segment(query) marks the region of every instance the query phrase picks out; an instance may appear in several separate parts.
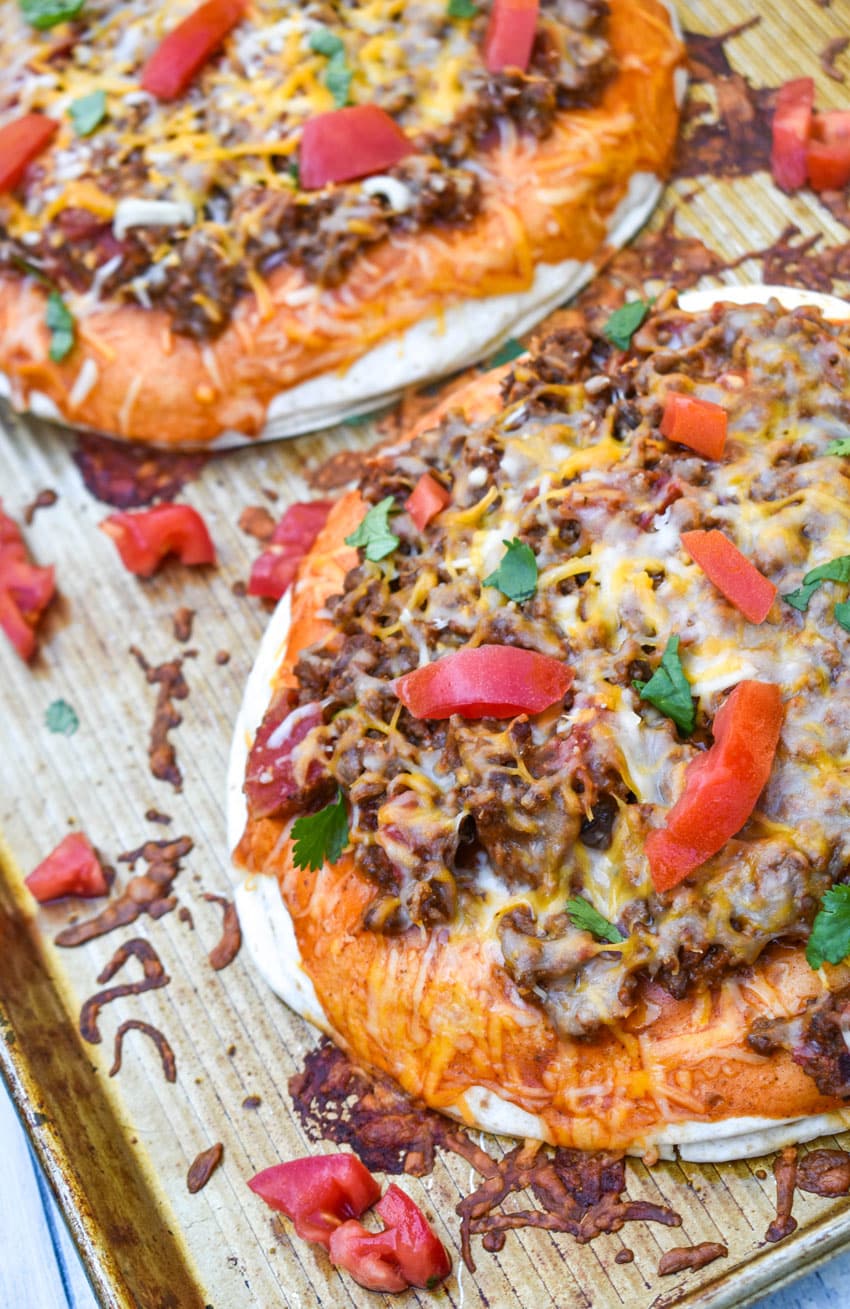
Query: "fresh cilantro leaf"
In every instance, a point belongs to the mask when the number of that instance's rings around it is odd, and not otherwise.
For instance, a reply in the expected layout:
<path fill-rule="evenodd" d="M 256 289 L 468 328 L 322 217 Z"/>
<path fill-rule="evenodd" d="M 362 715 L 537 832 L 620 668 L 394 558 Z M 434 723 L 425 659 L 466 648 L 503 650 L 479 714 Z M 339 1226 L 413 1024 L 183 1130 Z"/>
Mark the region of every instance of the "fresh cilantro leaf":
<path fill-rule="evenodd" d="M 825 455 L 850 456 L 850 438 L 837 439 L 830 442 L 825 451 Z"/>
<path fill-rule="evenodd" d="M 833 614 L 836 621 L 844 630 L 850 631 L 850 603 L 846 602 L 835 603 Z"/>
<path fill-rule="evenodd" d="M 354 532 L 345 538 L 345 544 L 365 549 L 365 558 L 376 563 L 391 553 L 399 545 L 399 537 L 390 530 L 388 517 L 394 506 L 393 496 L 388 496 L 368 511 Z"/>
<path fill-rule="evenodd" d="M 675 635 L 670 637 L 658 668 L 648 682 L 635 681 L 634 685 L 641 697 L 651 703 L 674 722 L 681 732 L 687 735 L 692 732 L 695 724 L 695 711 L 690 684 L 685 676 L 679 655 L 679 637 Z"/>
<path fill-rule="evenodd" d="M 291 836 L 294 841 L 293 862 L 296 867 L 316 871 L 326 863 L 333 864 L 337 862 L 349 840 L 349 829 L 347 807 L 342 792 L 338 791 L 337 798 L 316 813 L 298 818 L 292 826 Z"/>
<path fill-rule="evenodd" d="M 83 7 L 85 0 L 19 0 L 20 9 L 25 20 L 31 25 L 39 29 L 47 29 L 76 17 Z"/>
<path fill-rule="evenodd" d="M 340 53 L 344 53 L 344 43 L 340 37 L 325 27 L 321 27 L 314 30 L 309 36 L 308 45 L 311 51 L 323 55 L 329 59 Z"/>
<path fill-rule="evenodd" d="M 568 900 L 566 907 L 566 913 L 573 926 L 588 932 L 598 939 L 614 944 L 620 944 L 626 939 L 621 933 L 618 928 L 597 911 L 593 905 L 582 897 L 574 897 Z"/>
<path fill-rule="evenodd" d="M 45 713 L 45 723 L 49 731 L 71 737 L 79 728 L 79 718 L 73 707 L 63 699 L 58 699 L 49 705 Z"/>
<path fill-rule="evenodd" d="M 450 18 L 464 20 L 473 18 L 477 15 L 478 7 L 472 0 L 448 0 L 447 9 L 447 13 Z"/>
<path fill-rule="evenodd" d="M 806 960 L 813 969 L 818 970 L 825 961 L 835 965 L 841 963 L 850 953 L 850 885 L 839 884 L 826 891 L 822 901 L 822 906 L 815 918 L 806 950 Z"/>
<path fill-rule="evenodd" d="M 531 548 L 515 537 L 510 541 L 502 541 L 507 550 L 497 569 L 483 580 L 483 586 L 497 588 L 509 599 L 521 603 L 531 598 L 537 588 L 538 570 L 536 558 Z"/>
<path fill-rule="evenodd" d="M 49 354 L 52 361 L 61 363 L 73 349 L 75 338 L 75 326 L 73 317 L 59 294 L 53 290 L 48 297 L 45 320 L 51 335 Z"/>
<path fill-rule="evenodd" d="M 609 341 L 619 349 L 626 350 L 630 348 L 632 335 L 641 326 L 651 309 L 652 301 L 645 301 L 637 299 L 625 304 L 611 314 L 603 328 L 603 333 Z"/>
<path fill-rule="evenodd" d="M 346 60 L 344 52 L 333 56 L 328 62 L 325 74 L 325 84 L 333 96 L 336 107 L 341 108 L 348 104 L 353 73 Z"/>
<path fill-rule="evenodd" d="M 805 575 L 801 586 L 794 591 L 783 595 L 782 599 L 800 612 L 805 612 L 814 593 L 824 581 L 832 581 L 843 583 L 850 583 L 850 555 L 838 557 L 811 570 Z M 846 612 L 849 607 L 845 604 L 840 604 L 835 606 L 835 616 L 841 627 L 846 627 Z"/>
<path fill-rule="evenodd" d="M 82 137 L 90 135 L 100 124 L 106 116 L 106 92 L 101 89 L 73 101 L 70 105 L 68 111 L 73 123 L 74 129 L 77 135 Z"/>
<path fill-rule="evenodd" d="M 297 159 L 290 160 L 287 171 L 296 188 L 300 188 L 300 165 Z"/>
<path fill-rule="evenodd" d="M 515 338 L 509 337 L 504 343 L 490 358 L 488 362 L 490 368 L 497 368 L 516 359 L 526 352 L 526 347 Z"/>
<path fill-rule="evenodd" d="M 347 61 L 344 43 L 340 37 L 326 28 L 322 27 L 312 31 L 307 44 L 311 50 L 324 56 L 328 59 L 324 80 L 326 86 L 331 93 L 337 107 L 343 107 L 348 103 L 353 72 Z"/>

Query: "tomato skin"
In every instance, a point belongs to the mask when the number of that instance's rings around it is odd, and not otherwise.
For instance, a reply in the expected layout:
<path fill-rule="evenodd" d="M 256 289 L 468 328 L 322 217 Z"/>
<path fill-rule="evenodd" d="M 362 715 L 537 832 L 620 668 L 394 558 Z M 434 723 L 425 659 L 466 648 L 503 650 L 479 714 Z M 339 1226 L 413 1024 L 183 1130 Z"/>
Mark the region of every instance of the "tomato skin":
<path fill-rule="evenodd" d="M 713 584 L 752 623 L 759 624 L 766 618 L 776 596 L 777 589 L 737 548 L 723 532 L 716 530 L 698 530 L 682 533 L 681 540 L 685 548 Z"/>
<path fill-rule="evenodd" d="M 349 1221 L 336 1228 L 331 1234 L 329 1246 L 329 1256 L 334 1265 L 345 1270 L 364 1288 L 377 1291 L 394 1292 L 406 1290 L 410 1284 L 399 1268 L 397 1258 L 398 1234 L 395 1230 L 387 1229 L 377 1233 L 368 1231 L 359 1221 Z"/>
<path fill-rule="evenodd" d="M 266 1169 L 248 1181 L 248 1186 L 272 1208 L 286 1214 L 292 1221 L 298 1236 L 328 1247 L 334 1230 L 350 1219 L 358 1217 L 377 1200 L 380 1194 L 380 1185 L 354 1154 L 341 1153 L 308 1157 L 281 1163 Z"/>
<path fill-rule="evenodd" d="M 67 835 L 51 853 L 25 878 L 25 883 L 36 900 L 42 903 L 70 895 L 88 898 L 106 895 L 109 889 L 104 872 L 95 851 L 84 834 L 76 832 Z"/>
<path fill-rule="evenodd" d="M 247 589 L 249 594 L 279 600 L 294 580 L 299 564 L 311 547 L 326 521 L 334 501 L 326 501 L 297 502 L 288 507 L 276 527 L 268 545 L 253 564 Z"/>
<path fill-rule="evenodd" d="M 812 124 L 812 138 L 830 145 L 850 140 L 850 110 L 832 110 L 814 114 Z"/>
<path fill-rule="evenodd" d="M 396 1256 L 400 1270 L 410 1285 L 431 1288 L 451 1273 L 452 1263 L 447 1252 L 417 1204 L 394 1183 L 390 1183 L 375 1209 L 389 1230 L 394 1229 L 398 1236 Z"/>
<path fill-rule="evenodd" d="M 32 658 L 37 648 L 36 629 L 42 614 L 55 594 L 54 566 L 40 567 L 31 563 L 18 526 L 3 510 L 0 501 L 0 626 L 20 656 L 26 661 Z"/>
<path fill-rule="evenodd" d="M 810 185 L 815 191 L 842 190 L 850 180 L 850 138 L 829 143 L 813 139 L 809 142 L 807 152 L 807 172 Z"/>
<path fill-rule="evenodd" d="M 424 473 L 419 479 L 412 493 L 405 502 L 405 507 L 417 528 L 422 532 L 432 519 L 451 503 L 452 498 L 451 493 L 447 490 L 428 473 Z"/>
<path fill-rule="evenodd" d="M 706 458 L 720 459 L 724 453 L 727 433 L 728 417 L 723 407 L 715 403 L 677 392 L 668 392 L 665 398 L 663 414 L 659 429 L 666 438 L 676 443 L 684 445 Z"/>
<path fill-rule="evenodd" d="M 302 787 L 296 779 L 293 761 L 293 751 L 308 734 L 323 721 L 322 706 L 317 702 L 293 709 L 291 697 L 285 693 L 270 706 L 257 733 L 249 754 L 244 789 L 253 817 L 281 816 L 288 812 L 292 802 L 301 794 Z M 318 781 L 322 774 L 321 766 L 312 760 L 305 782 L 308 787 Z"/>
<path fill-rule="evenodd" d="M 539 0 L 493 0 L 488 26 L 484 42 L 484 62 L 489 72 L 496 73 L 508 68 L 518 68 L 523 72 L 527 70 L 536 34 L 539 14 Z"/>
<path fill-rule="evenodd" d="M 213 564 L 216 558 L 215 549 L 203 519 L 195 509 L 185 504 L 164 503 L 148 509 L 135 512 L 120 512 L 109 516 L 98 525 L 114 542 L 125 567 L 136 576 L 148 577 L 154 574 L 168 555 L 174 553 L 184 565 Z"/>
<path fill-rule="evenodd" d="M 230 31 L 240 22 L 247 8 L 247 0 L 207 0 L 165 36 L 142 70 L 141 83 L 143 89 L 159 100 L 172 101 L 183 94 L 201 68 L 216 51 Z"/>
<path fill-rule="evenodd" d="M 812 78 L 798 78 L 787 83 L 779 89 L 772 125 L 771 173 L 776 184 L 784 190 L 791 192 L 805 185 L 807 173 L 807 148 L 811 134 L 814 96 L 814 83 Z"/>
<path fill-rule="evenodd" d="M 662 892 L 671 889 L 722 848 L 750 816 L 769 778 L 782 726 L 783 706 L 779 686 L 752 680 L 739 683 L 718 711 L 713 724 L 714 741 L 710 749 L 694 758 L 686 768 L 684 792 L 667 814 L 665 827 L 651 830 L 644 845 L 656 891 Z"/>
<path fill-rule="evenodd" d="M 456 713 L 468 718 L 494 717 L 507 718 L 523 713 L 536 714 L 553 705 L 565 695 L 573 681 L 574 671 L 559 659 L 516 647 L 493 645 L 484 645 L 477 647 L 466 647 L 397 678 L 394 684 L 395 693 L 414 718 L 444 719 Z"/>
<path fill-rule="evenodd" d="M 299 176 L 301 185 L 305 190 L 319 189 L 329 183 L 355 180 L 394 166 L 413 151 L 414 145 L 389 114 L 375 104 L 362 104 L 326 112 L 308 120 L 303 127 L 299 158 Z"/>
<path fill-rule="evenodd" d="M 37 113 L 30 113 L 13 120 L 0 130 L 0 194 L 13 190 L 20 182 L 29 164 L 44 150 L 58 130 L 59 123 L 50 117 Z"/>

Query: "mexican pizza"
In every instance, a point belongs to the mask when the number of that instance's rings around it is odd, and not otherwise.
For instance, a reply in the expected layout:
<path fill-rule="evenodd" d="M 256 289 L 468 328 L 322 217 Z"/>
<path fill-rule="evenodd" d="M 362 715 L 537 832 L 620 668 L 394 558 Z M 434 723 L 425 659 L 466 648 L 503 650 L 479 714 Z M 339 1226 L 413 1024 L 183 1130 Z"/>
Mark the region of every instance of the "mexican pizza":
<path fill-rule="evenodd" d="M 408 385 L 470 363 L 530 326 L 590 276 L 607 245 L 624 242 L 648 216 L 671 160 L 684 74 L 675 23 L 660 0 L 431 1 L 277 5 L 268 0 L 182 0 L 156 7 L 133 0 L 16 0 L 0 11 L 0 387 L 16 407 L 134 440 L 166 445 L 207 445 L 310 430 L 372 406 Z"/>
<path fill-rule="evenodd" d="M 848 328 L 790 292 L 788 309 L 762 287 L 736 292 L 741 304 L 693 298 L 690 313 L 665 294 L 654 307 L 634 301 L 611 318 L 567 314 L 531 354 L 466 390 L 438 424 L 372 459 L 360 489 L 338 500 L 263 642 L 234 742 L 229 812 L 247 941 L 272 986 L 362 1063 L 389 1073 L 426 1103 L 488 1129 L 575 1146 L 681 1153 L 692 1159 L 742 1158 L 843 1124 L 850 1087 L 848 728 L 850 345 Z M 825 313 L 846 315 L 842 304 L 822 296 Z"/>

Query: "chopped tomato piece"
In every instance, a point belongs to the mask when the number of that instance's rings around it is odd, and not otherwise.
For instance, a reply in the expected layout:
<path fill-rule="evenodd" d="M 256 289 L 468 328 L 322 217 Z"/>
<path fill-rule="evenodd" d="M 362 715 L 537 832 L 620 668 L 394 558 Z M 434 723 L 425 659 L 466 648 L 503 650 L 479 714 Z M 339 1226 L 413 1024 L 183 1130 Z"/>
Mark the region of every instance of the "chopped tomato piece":
<path fill-rule="evenodd" d="M 42 903 L 70 895 L 89 898 L 108 894 L 108 883 L 96 853 L 85 835 L 81 833 L 71 833 L 26 877 L 25 884 L 38 902 Z"/>
<path fill-rule="evenodd" d="M 661 433 L 671 441 L 684 445 L 707 458 L 718 459 L 722 457 L 725 447 L 728 420 L 726 411 L 721 405 L 677 392 L 668 392 L 665 398 L 664 410 L 660 426 Z"/>
<path fill-rule="evenodd" d="M 144 90 L 158 99 L 168 101 L 175 99 L 182 95 L 201 68 L 217 50 L 228 34 L 241 20 L 247 8 L 247 0 L 208 0 L 191 13 L 163 39 L 142 70 L 141 83 Z"/>
<path fill-rule="evenodd" d="M 432 1287 L 449 1275 L 452 1266 L 449 1255 L 417 1204 L 395 1184 L 391 1183 L 376 1206 L 376 1210 L 388 1229 L 393 1229 L 398 1235 L 396 1258 L 400 1269 L 409 1284 L 420 1287 Z"/>
<path fill-rule="evenodd" d="M 36 651 L 36 629 L 42 614 L 55 594 L 54 570 L 53 566 L 41 567 L 31 564 L 19 529 L 16 523 L 4 513 L 0 501 L 0 626 L 22 658 L 28 661 Z"/>
<path fill-rule="evenodd" d="M 406 1290 L 410 1284 L 399 1268 L 397 1257 L 399 1237 L 395 1229 L 386 1229 L 377 1233 L 368 1231 L 359 1221 L 348 1221 L 335 1229 L 331 1234 L 329 1246 L 329 1256 L 334 1265 L 345 1270 L 364 1288 L 377 1291 L 394 1292 Z"/>
<path fill-rule="evenodd" d="M 777 594 L 777 588 L 744 556 L 724 533 L 718 530 L 682 532 L 681 540 L 685 548 L 709 579 L 736 608 L 752 623 L 760 623 L 764 621 Z"/>
<path fill-rule="evenodd" d="M 300 145 L 299 176 L 302 187 L 308 190 L 317 189 L 330 183 L 354 180 L 391 168 L 414 150 L 413 143 L 388 113 L 373 103 L 332 110 L 308 120 L 304 126 Z"/>
<path fill-rule="evenodd" d="M 539 13 L 539 0 L 493 0 L 488 26 L 484 42 L 484 62 L 489 72 L 496 73 L 510 67 L 526 71 L 529 63 L 537 29 Z"/>
<path fill-rule="evenodd" d="M 52 139 L 59 126 L 56 120 L 38 113 L 30 113 L 13 120 L 0 130 L 0 193 L 13 190 L 20 182 L 28 165 L 42 152 Z"/>
<path fill-rule="evenodd" d="M 358 1217 L 376 1202 L 380 1194 L 379 1184 L 356 1156 L 348 1152 L 303 1158 L 275 1165 L 261 1172 L 248 1182 L 249 1187 L 271 1207 L 284 1213 L 292 1220 L 297 1234 L 303 1238 L 327 1246 L 335 1229 L 350 1219 Z"/>
<path fill-rule="evenodd" d="M 285 512 L 275 529 L 268 546 L 258 557 L 253 564 L 247 589 L 249 594 L 277 600 L 281 598 L 293 581 L 302 558 L 306 555 L 325 523 L 334 501 L 295 502 Z"/>
<path fill-rule="evenodd" d="M 441 719 L 457 713 L 467 718 L 493 717 L 504 718 L 523 713 L 534 714 L 541 712 L 561 699 L 572 684 L 574 672 L 560 659 L 516 647 L 493 645 L 462 649 L 397 678 L 394 684 L 395 693 L 415 718 Z"/>
<path fill-rule="evenodd" d="M 320 703 L 312 703 L 292 709 L 290 696 L 285 694 L 272 702 L 257 733 L 249 755 L 244 788 L 253 818 L 284 814 L 295 799 L 324 776 L 323 768 L 314 760 L 310 762 L 303 784 L 296 779 L 293 755 L 297 746 L 323 719 Z"/>
<path fill-rule="evenodd" d="M 807 170 L 809 183 L 815 191 L 842 190 L 850 180 L 850 137 L 844 140 L 837 140 L 831 143 L 812 139 L 807 146 Z"/>
<path fill-rule="evenodd" d="M 811 134 L 813 139 L 829 144 L 833 144 L 850 140 L 850 110 L 834 110 L 813 114 Z"/>
<path fill-rule="evenodd" d="M 204 521 L 195 509 L 185 504 L 165 503 L 135 513 L 121 512 L 109 516 L 98 525 L 114 541 L 124 565 L 132 574 L 148 577 L 155 573 L 168 554 L 176 554 L 185 566 L 215 563 L 215 550 Z"/>
<path fill-rule="evenodd" d="M 771 170 L 774 181 L 785 191 L 794 191 L 805 184 L 807 173 L 807 148 L 811 134 L 814 93 L 814 83 L 812 78 L 800 78 L 789 82 L 779 89 L 772 124 Z"/>
<path fill-rule="evenodd" d="M 405 507 L 416 526 L 422 532 L 429 522 L 451 503 L 451 493 L 447 490 L 428 473 L 424 473 L 419 479 L 412 493 L 405 502 Z"/>
<path fill-rule="evenodd" d="M 686 768 L 683 794 L 668 813 L 665 826 L 650 832 L 644 846 L 656 891 L 671 889 L 722 848 L 729 839 L 739 831 L 750 816 L 769 778 L 779 738 L 784 713 L 779 686 L 752 680 L 739 683 L 718 711 L 713 724 L 714 741 L 709 750 L 697 756 Z"/>

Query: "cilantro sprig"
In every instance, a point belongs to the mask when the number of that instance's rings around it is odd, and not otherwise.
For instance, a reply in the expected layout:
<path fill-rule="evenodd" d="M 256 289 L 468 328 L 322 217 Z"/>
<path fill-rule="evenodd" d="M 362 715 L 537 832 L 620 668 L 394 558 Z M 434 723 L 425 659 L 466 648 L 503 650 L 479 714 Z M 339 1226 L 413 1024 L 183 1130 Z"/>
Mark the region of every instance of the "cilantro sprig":
<path fill-rule="evenodd" d="M 333 96 L 335 105 L 340 108 L 348 104 L 353 71 L 347 61 L 344 43 L 340 37 L 324 26 L 314 30 L 310 35 L 308 42 L 310 50 L 326 57 L 328 61 L 325 71 L 324 83 Z"/>
<path fill-rule="evenodd" d="M 345 538 L 345 544 L 364 549 L 366 559 L 376 563 L 394 551 L 399 544 L 400 538 L 390 530 L 388 518 L 394 507 L 393 496 L 388 496 L 368 511 L 354 532 Z"/>
<path fill-rule="evenodd" d="M 679 637 L 673 634 L 668 641 L 659 666 L 648 681 L 633 681 L 641 697 L 651 703 L 674 722 L 681 732 L 687 736 L 693 731 L 695 723 L 695 708 L 690 684 L 685 675 L 679 654 Z"/>
<path fill-rule="evenodd" d="M 568 900 L 566 907 L 566 913 L 571 923 L 576 927 L 589 933 L 598 939 L 613 944 L 621 944 L 626 939 L 616 926 L 599 913 L 591 903 L 582 897 L 574 897 Z"/>
<path fill-rule="evenodd" d="M 850 885 L 838 884 L 829 889 L 823 897 L 822 906 L 815 918 L 806 950 L 806 959 L 810 966 L 817 971 L 825 961 L 835 965 L 844 961 L 850 953 Z"/>
<path fill-rule="evenodd" d="M 448 0 L 447 9 L 447 13 L 450 18 L 458 20 L 466 20 L 474 18 L 478 12 L 478 5 L 471 0 Z"/>
<path fill-rule="evenodd" d="M 850 583 L 850 555 L 840 556 L 817 567 L 806 573 L 800 587 L 782 597 L 785 602 L 800 612 L 805 613 L 812 597 L 823 583 L 829 581 L 841 583 Z M 833 615 L 837 623 L 846 630 L 850 631 L 850 602 L 839 602 L 834 606 Z"/>
<path fill-rule="evenodd" d="M 73 707 L 63 699 L 59 699 L 52 702 L 45 711 L 45 724 L 50 732 L 67 736 L 73 736 L 79 728 L 79 718 Z"/>
<path fill-rule="evenodd" d="M 850 438 L 836 439 L 830 442 L 825 451 L 826 456 L 850 456 Z"/>
<path fill-rule="evenodd" d="M 293 862 L 297 868 L 316 871 L 326 863 L 333 864 L 338 861 L 349 840 L 349 827 L 346 803 L 342 792 L 338 790 L 337 799 L 313 814 L 300 817 L 292 824 L 291 835 L 293 842 Z"/>
<path fill-rule="evenodd" d="M 497 568 L 483 580 L 483 586 L 496 588 L 509 599 L 521 603 L 531 598 L 536 590 L 538 578 L 538 568 L 536 558 L 531 548 L 516 537 L 509 541 L 503 540 L 506 552 Z"/>
<path fill-rule="evenodd" d="M 60 23 L 74 19 L 81 10 L 86 0 L 19 0 L 19 5 L 24 19 L 32 26 L 38 29 L 48 29 Z"/>
<path fill-rule="evenodd" d="M 636 299 L 625 304 L 611 314 L 603 327 L 603 334 L 617 349 L 626 350 L 630 348 L 632 335 L 642 325 L 650 310 L 653 302 Z"/>
<path fill-rule="evenodd" d="M 99 126 L 106 116 L 106 92 L 101 89 L 74 100 L 69 106 L 68 113 L 72 121 L 76 135 L 82 137 L 88 136 Z"/>
<path fill-rule="evenodd" d="M 51 334 L 49 353 L 51 360 L 60 364 L 73 349 L 75 338 L 75 325 L 73 316 L 58 293 L 52 290 L 48 297 L 45 318 L 46 324 Z"/>

